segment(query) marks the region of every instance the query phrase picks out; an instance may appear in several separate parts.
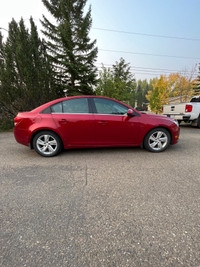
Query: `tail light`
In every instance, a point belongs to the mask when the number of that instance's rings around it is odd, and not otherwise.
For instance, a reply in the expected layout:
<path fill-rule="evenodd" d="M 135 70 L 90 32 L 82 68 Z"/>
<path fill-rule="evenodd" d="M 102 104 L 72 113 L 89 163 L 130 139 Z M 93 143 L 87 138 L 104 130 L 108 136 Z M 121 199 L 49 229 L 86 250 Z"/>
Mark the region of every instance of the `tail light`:
<path fill-rule="evenodd" d="M 192 112 L 192 110 L 193 106 L 188 104 L 187 106 L 186 104 L 185 111 L 186 112 Z"/>
<path fill-rule="evenodd" d="M 18 125 L 18 124 L 24 119 L 20 117 L 16 117 L 14 120 L 14 126 Z"/>

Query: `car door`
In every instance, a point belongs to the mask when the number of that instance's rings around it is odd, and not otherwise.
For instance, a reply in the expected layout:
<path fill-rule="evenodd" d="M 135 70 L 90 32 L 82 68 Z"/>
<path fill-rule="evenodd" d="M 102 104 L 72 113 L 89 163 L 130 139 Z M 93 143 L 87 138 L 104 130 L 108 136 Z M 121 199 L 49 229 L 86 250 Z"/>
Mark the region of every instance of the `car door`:
<path fill-rule="evenodd" d="M 52 116 L 57 126 L 59 131 L 64 139 L 65 147 L 86 147 L 94 145 L 94 116 L 89 110 L 88 99 L 82 97 L 80 98 L 75 98 L 60 102 L 50 107 L 52 111 Z"/>
<path fill-rule="evenodd" d="M 139 127 L 138 116 L 127 116 L 127 112 L 129 108 L 127 106 L 123 105 L 116 101 L 104 98 L 99 98 L 95 97 L 97 98 L 93 98 L 95 111 L 95 139 L 97 144 L 100 145 L 109 146 L 138 145 L 139 135 Z"/>

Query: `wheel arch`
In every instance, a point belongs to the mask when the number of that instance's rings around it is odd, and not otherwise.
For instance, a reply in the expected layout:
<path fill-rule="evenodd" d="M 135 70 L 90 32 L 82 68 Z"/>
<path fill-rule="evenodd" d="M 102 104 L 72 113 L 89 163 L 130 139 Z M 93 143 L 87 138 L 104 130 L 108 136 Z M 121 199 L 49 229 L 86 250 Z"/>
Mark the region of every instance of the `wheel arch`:
<path fill-rule="evenodd" d="M 149 132 L 155 129 L 159 129 L 162 128 L 166 130 L 167 130 L 170 135 L 170 143 L 172 146 L 173 142 L 173 137 L 172 133 L 169 128 L 168 128 L 164 126 L 157 126 L 155 127 L 154 127 L 148 130 L 148 131 L 143 138 L 143 140 L 141 146 L 142 147 L 144 147 L 144 141 Z"/>
<path fill-rule="evenodd" d="M 40 129 L 34 132 L 31 137 L 30 142 L 30 148 L 33 149 L 33 141 L 35 136 L 40 132 L 46 131 L 56 134 L 60 140 L 63 148 L 64 146 L 64 145 L 63 141 L 61 137 L 57 132 L 47 128 L 43 128 L 45 129 Z"/>

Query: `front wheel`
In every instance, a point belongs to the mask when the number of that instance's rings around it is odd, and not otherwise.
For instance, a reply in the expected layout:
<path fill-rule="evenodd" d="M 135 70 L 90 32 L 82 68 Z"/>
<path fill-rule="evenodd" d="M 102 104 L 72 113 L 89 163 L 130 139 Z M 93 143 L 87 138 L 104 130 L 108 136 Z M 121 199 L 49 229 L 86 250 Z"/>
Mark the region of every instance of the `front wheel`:
<path fill-rule="evenodd" d="M 162 128 L 156 128 L 152 130 L 146 135 L 146 136 L 144 140 L 144 145 L 146 149 L 152 152 L 161 152 L 165 150 L 169 146 L 171 138 L 169 133 L 166 129 Z"/>
<path fill-rule="evenodd" d="M 36 152 L 41 155 L 45 157 L 52 157 L 56 155 L 60 152 L 62 148 L 62 144 L 60 138 L 55 133 L 48 131 L 42 131 L 37 134 L 36 135 L 33 140 L 33 146 Z"/>

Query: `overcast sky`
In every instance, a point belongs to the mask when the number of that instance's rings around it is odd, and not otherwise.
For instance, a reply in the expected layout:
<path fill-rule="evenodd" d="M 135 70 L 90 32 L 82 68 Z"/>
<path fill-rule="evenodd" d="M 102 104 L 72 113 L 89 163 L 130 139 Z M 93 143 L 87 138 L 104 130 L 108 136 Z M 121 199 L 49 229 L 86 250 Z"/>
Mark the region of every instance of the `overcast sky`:
<path fill-rule="evenodd" d="M 97 43 L 99 50 L 99 54 L 97 62 L 98 67 L 102 62 L 107 66 L 112 65 L 122 57 L 131 64 L 132 70 L 135 74 L 137 79 L 153 78 L 157 74 L 162 72 L 167 74 L 171 70 L 176 71 L 191 70 L 196 64 L 200 63 L 200 15 L 200 0 L 194 0 L 122 0 L 88 0 L 88 4 L 92 5 L 93 28 L 90 34 L 92 39 L 97 39 Z M 1 5 L 0 12 L 0 27 L 8 30 L 8 24 L 13 17 L 18 22 L 22 16 L 28 25 L 28 19 L 32 16 L 40 30 L 41 26 L 39 20 L 47 11 L 40 0 L 0 0 Z M 184 39 L 156 37 L 148 36 L 153 35 L 186 38 Z M 114 32 L 116 31 L 130 32 L 133 34 Z M 2 32 L 6 37 L 6 31 L 2 30 Z M 115 31 L 105 31 L 106 29 Z M 186 40 L 187 38 L 192 40 Z"/>

